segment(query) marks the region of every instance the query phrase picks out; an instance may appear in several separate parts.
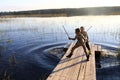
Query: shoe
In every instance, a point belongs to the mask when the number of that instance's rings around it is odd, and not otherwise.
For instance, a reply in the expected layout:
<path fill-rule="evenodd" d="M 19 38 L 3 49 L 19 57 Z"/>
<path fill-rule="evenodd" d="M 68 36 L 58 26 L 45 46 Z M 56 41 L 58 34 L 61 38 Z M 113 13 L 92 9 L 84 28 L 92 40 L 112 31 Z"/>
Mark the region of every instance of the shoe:
<path fill-rule="evenodd" d="M 87 55 L 87 61 L 89 61 L 89 55 Z"/>
<path fill-rule="evenodd" d="M 66 55 L 67 58 L 71 58 L 72 54 L 71 52 L 67 57 Z"/>

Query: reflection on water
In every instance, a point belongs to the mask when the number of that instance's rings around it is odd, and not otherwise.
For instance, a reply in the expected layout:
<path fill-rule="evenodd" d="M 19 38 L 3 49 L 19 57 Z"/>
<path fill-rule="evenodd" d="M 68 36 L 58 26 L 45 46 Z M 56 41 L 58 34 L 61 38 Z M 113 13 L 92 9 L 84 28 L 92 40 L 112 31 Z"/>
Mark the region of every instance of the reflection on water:
<path fill-rule="evenodd" d="M 62 27 L 64 25 L 67 30 L 67 31 L 72 38 L 74 35 L 74 29 L 81 26 L 85 26 L 86 31 L 91 25 L 92 27 L 88 32 L 90 38 L 90 42 L 92 43 L 99 44 L 105 47 L 107 47 L 107 49 L 115 50 L 119 46 L 120 40 L 120 16 L 83 16 L 77 17 L 79 16 L 76 17 L 68 17 L 40 18 L 1 18 L 0 21 L 0 55 L 3 57 L 0 57 L 0 73 L 1 71 L 0 76 L 4 76 L 2 75 L 1 74 L 4 73 L 7 69 L 7 74 L 9 75 L 13 75 L 13 77 L 17 80 L 38 80 L 39 77 L 45 73 L 50 73 L 57 63 L 58 63 L 59 59 L 57 56 L 45 51 L 52 47 L 63 47 L 66 43 L 70 42 L 67 37 Z M 14 67 L 9 64 L 9 62 L 13 63 L 15 59 L 16 63 Z M 13 56 L 12 61 L 11 59 L 11 55 Z M 22 77 L 18 76 L 20 75 L 24 77 Z M 28 77 L 28 76 L 32 76 L 33 77 Z M 13 72 L 15 73 L 10 73 Z"/>

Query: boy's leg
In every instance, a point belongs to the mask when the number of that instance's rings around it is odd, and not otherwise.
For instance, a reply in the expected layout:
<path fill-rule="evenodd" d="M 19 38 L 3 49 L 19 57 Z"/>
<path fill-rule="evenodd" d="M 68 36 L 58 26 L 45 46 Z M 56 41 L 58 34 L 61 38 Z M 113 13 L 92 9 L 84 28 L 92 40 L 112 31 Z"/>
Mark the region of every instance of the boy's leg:
<path fill-rule="evenodd" d="M 80 46 L 76 43 L 72 48 L 70 54 L 66 56 L 66 57 L 70 58 L 72 55 L 74 50 Z"/>
<path fill-rule="evenodd" d="M 91 50 L 89 44 L 89 42 L 86 42 L 86 46 L 89 51 L 89 54 L 91 54 Z"/>
<path fill-rule="evenodd" d="M 90 49 L 90 47 L 88 42 L 86 42 L 86 46 L 89 51 Z"/>
<path fill-rule="evenodd" d="M 89 60 L 89 55 L 87 53 L 86 48 L 84 44 L 82 44 L 82 46 L 86 55 L 87 59 L 88 62 Z"/>

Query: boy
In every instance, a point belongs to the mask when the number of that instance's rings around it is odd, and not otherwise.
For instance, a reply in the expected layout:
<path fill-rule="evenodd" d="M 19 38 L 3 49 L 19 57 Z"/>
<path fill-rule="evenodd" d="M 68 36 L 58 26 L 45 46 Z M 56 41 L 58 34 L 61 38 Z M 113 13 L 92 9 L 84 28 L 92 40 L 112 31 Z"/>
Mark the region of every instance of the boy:
<path fill-rule="evenodd" d="M 75 28 L 75 34 L 76 34 L 75 38 L 70 38 L 69 36 L 69 40 L 76 40 L 77 38 L 77 42 L 76 43 L 72 49 L 70 54 L 66 56 L 66 57 L 70 58 L 73 54 L 73 51 L 80 46 L 82 46 L 86 55 L 87 59 L 88 62 L 89 60 L 89 55 L 87 54 L 84 42 L 85 38 L 81 35 L 80 30 L 78 27 L 76 30 Z"/>
<path fill-rule="evenodd" d="M 86 40 L 85 44 L 88 50 L 89 50 L 89 54 L 91 54 L 91 50 L 89 44 L 89 39 L 88 35 L 83 26 L 81 26 L 80 29 L 81 34 L 83 35 Z"/>

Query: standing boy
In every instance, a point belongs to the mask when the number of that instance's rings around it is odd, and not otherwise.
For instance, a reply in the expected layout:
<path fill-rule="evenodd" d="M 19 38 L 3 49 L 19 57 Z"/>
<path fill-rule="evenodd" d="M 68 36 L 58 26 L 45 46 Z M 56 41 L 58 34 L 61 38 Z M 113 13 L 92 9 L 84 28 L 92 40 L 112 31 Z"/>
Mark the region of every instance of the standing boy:
<path fill-rule="evenodd" d="M 81 26 L 80 29 L 81 34 L 83 35 L 86 40 L 85 43 L 86 46 L 89 51 L 89 54 L 91 54 L 91 50 L 89 44 L 89 39 L 88 35 L 83 26 Z"/>

